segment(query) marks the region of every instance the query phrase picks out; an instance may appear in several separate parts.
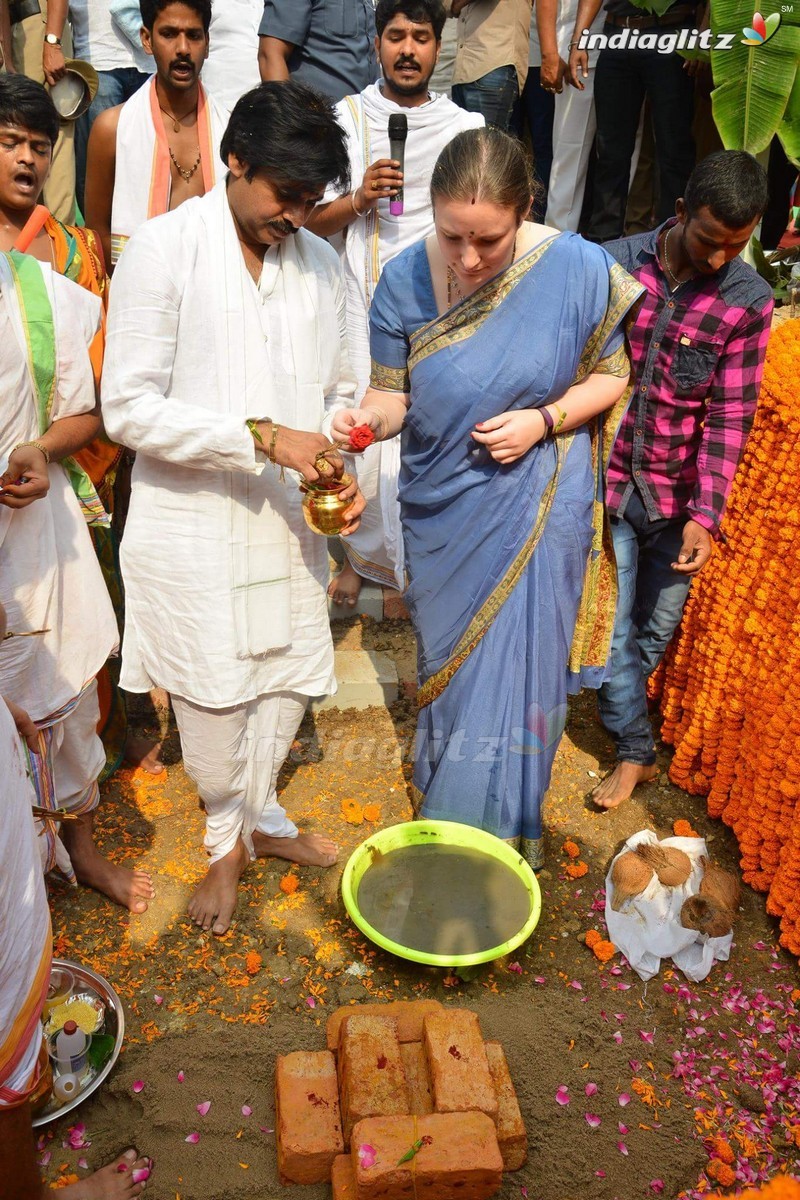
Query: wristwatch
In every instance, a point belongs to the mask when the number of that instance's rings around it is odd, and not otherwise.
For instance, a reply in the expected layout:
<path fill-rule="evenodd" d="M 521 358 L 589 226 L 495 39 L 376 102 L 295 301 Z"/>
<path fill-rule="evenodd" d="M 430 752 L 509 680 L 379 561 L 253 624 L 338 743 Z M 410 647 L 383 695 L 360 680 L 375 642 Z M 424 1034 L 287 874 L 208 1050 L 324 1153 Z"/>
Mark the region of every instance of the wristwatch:
<path fill-rule="evenodd" d="M 60 47 L 62 43 L 60 38 L 55 35 L 47 32 L 44 36 L 44 42 L 50 45 L 58 46 Z"/>

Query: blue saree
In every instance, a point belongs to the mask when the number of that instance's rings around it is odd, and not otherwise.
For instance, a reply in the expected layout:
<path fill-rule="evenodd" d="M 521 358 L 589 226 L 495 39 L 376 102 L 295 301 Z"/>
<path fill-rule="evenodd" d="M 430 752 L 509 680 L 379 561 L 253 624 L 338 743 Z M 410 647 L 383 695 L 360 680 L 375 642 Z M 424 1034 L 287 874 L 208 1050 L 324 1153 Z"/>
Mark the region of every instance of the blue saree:
<path fill-rule="evenodd" d="M 498 465 L 469 435 L 476 424 L 507 410 L 543 406 L 594 371 L 628 377 L 622 320 L 642 289 L 601 249 L 570 233 L 550 238 L 439 318 L 424 243 L 411 247 L 385 266 L 370 312 L 373 387 L 411 393 L 403 434 L 399 491 L 408 580 L 405 596 L 418 640 L 419 711 L 414 768 L 414 809 L 426 818 L 462 821 L 514 842 L 535 868 L 542 865 L 542 803 L 566 717 L 568 691 L 601 684 L 609 648 L 616 596 L 613 560 L 603 518 L 603 470 L 610 446 L 601 429 L 616 431 L 627 395 L 606 418 L 539 444 L 510 466 Z"/>

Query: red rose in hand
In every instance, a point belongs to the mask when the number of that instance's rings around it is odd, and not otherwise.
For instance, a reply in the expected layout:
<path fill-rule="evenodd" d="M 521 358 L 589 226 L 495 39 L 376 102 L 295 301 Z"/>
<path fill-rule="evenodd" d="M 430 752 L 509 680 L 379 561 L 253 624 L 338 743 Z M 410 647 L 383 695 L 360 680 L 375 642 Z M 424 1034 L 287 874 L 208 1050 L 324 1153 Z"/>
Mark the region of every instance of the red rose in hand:
<path fill-rule="evenodd" d="M 362 451 L 375 442 L 375 434 L 371 427 L 366 424 L 353 428 L 350 434 L 350 438 L 349 442 L 351 450 L 356 451 Z"/>

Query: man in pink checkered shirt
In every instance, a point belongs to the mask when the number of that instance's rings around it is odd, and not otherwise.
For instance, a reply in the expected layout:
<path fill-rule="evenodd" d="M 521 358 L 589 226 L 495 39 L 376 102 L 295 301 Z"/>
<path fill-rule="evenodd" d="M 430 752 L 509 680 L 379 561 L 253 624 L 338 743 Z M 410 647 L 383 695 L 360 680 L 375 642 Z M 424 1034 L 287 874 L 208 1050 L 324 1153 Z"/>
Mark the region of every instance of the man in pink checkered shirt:
<path fill-rule="evenodd" d="M 655 745 L 647 709 L 646 680 L 659 663 L 680 618 L 691 581 L 708 561 L 756 408 L 773 308 L 772 290 L 740 256 L 767 205 L 767 175 L 751 155 L 738 151 L 721 151 L 708 156 L 693 170 L 674 217 L 652 232 L 609 243 L 604 248 L 647 289 L 629 333 L 634 391 L 613 450 L 608 472 L 608 496 L 620 591 L 607 679 L 598 693 L 599 715 L 616 745 L 617 764 L 592 795 L 598 806 L 609 810 L 627 799 L 636 785 L 657 775 Z"/>

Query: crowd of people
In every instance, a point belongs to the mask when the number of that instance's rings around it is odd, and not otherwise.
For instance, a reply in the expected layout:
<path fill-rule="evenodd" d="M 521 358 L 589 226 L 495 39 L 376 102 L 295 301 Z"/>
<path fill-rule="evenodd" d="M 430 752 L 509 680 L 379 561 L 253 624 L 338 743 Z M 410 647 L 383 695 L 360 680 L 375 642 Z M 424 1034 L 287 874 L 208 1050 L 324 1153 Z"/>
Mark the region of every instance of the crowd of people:
<path fill-rule="evenodd" d="M 770 205 L 766 171 L 744 151 L 697 152 L 702 78 L 674 54 L 581 49 L 581 30 L 692 26 L 698 13 L 682 0 L 657 17 L 623 0 L 569 2 L 516 0 L 217 0 L 0 0 L 0 577 L 0 756 L 9 817 L 0 845 L 3 916 L 15 911 L 15 935 L 0 944 L 0 1187 L 9 1198 L 36 1196 L 28 1100 L 41 1071 L 38 1017 L 51 953 L 43 873 L 53 869 L 140 914 L 155 894 L 149 875 L 107 862 L 92 839 L 100 781 L 123 760 L 160 772 L 159 748 L 130 735 L 124 694 L 149 693 L 174 710 L 184 764 L 205 806 L 208 869 L 187 910 L 198 928 L 224 935 L 233 919 L 240 876 L 258 856 L 330 868 L 339 854 L 333 841 L 297 827 L 278 799 L 277 778 L 310 699 L 336 690 L 328 598 L 355 607 L 362 578 L 402 590 L 418 642 L 419 706 L 413 797 L 417 814 L 471 823 L 515 844 L 535 869 L 543 865 L 542 807 L 572 692 L 593 687 L 618 760 L 594 795 L 598 808 L 615 808 L 656 771 L 645 685 L 677 626 L 691 580 L 708 560 L 756 406 L 772 311 L 772 291 L 739 256 Z M 297 481 L 343 475 L 339 446 L 366 424 L 376 443 L 349 460 L 343 570 L 331 582 L 327 544 L 305 524 Z M 135 1152 L 81 1184 L 81 1198 L 138 1195 Z M 408 131 L 401 159 L 389 131 L 397 116 Z M 776 201 L 789 219 L 785 178 Z"/>

